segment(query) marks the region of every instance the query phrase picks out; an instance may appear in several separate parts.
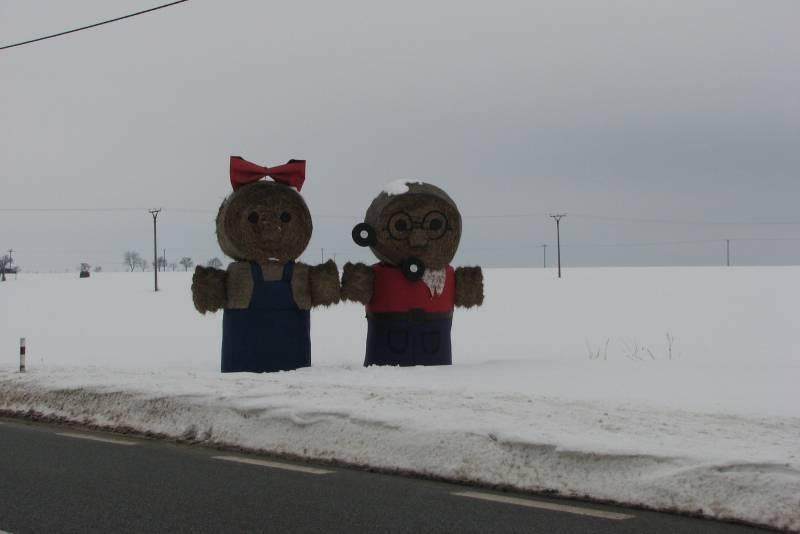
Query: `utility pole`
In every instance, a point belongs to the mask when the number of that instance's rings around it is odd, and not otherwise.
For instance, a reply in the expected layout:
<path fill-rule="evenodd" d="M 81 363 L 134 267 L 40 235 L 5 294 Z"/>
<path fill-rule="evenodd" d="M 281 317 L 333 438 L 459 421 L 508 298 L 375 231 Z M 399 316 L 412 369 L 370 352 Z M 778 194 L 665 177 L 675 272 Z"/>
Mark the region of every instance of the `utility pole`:
<path fill-rule="evenodd" d="M 546 258 L 546 249 L 548 245 L 547 244 L 543 244 L 539 246 L 543 249 L 543 268 L 545 268 L 547 267 Z"/>
<path fill-rule="evenodd" d="M 157 209 L 152 209 L 148 211 L 153 216 L 154 240 L 154 286 L 156 293 L 158 290 L 158 275 L 157 277 L 158 269 L 157 244 L 157 219 L 159 212 L 160 214 L 161 208 Z"/>
<path fill-rule="evenodd" d="M 558 278 L 561 278 L 561 265 L 560 242 L 560 220 L 567 215 L 565 214 L 553 214 L 549 216 L 556 221 L 557 229 L 557 244 L 558 266 Z"/>
<path fill-rule="evenodd" d="M 730 261 L 730 239 L 727 239 L 726 242 L 726 251 L 727 265 L 729 268 L 731 264 Z"/>

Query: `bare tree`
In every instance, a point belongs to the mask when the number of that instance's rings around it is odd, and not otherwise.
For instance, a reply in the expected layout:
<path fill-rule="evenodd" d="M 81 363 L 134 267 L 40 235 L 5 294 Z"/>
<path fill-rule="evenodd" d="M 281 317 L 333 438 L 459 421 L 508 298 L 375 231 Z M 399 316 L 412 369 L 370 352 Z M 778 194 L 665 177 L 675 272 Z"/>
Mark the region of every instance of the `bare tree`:
<path fill-rule="evenodd" d="M 210 267 L 218 269 L 222 267 L 223 265 L 222 261 L 217 257 L 213 257 L 215 258 L 211 258 L 207 263 L 207 266 Z"/>
<path fill-rule="evenodd" d="M 102 270 L 102 266 L 97 266 L 94 268 L 94 272 L 101 272 Z"/>
<path fill-rule="evenodd" d="M 13 262 L 13 258 L 7 254 L 0 257 L 0 281 L 6 281 L 6 271 L 10 266 Z"/>
<path fill-rule="evenodd" d="M 165 257 L 160 255 L 157 259 L 157 265 L 159 270 L 162 271 L 166 271 L 167 265 L 167 261 Z"/>
<path fill-rule="evenodd" d="M 589 360 L 599 360 L 602 353 L 602 359 L 607 361 L 608 346 L 609 348 L 610 338 L 607 339 L 604 345 L 599 345 L 595 348 L 590 344 L 588 339 L 586 339 L 586 346 L 589 353 Z"/>
<path fill-rule="evenodd" d="M 179 262 L 180 265 L 184 267 L 185 271 L 189 271 L 187 270 L 192 267 L 194 264 L 193 260 L 189 257 L 182 257 L 180 261 Z"/>
<path fill-rule="evenodd" d="M 150 265 L 148 261 L 144 259 L 140 259 L 138 266 L 140 267 L 142 272 L 143 272 L 148 269 Z"/>
<path fill-rule="evenodd" d="M 171 271 L 173 272 L 176 270 L 177 266 L 177 264 L 173 262 L 170 262 L 168 266 Z"/>
<path fill-rule="evenodd" d="M 668 332 L 666 335 L 667 342 L 668 348 L 668 359 L 671 360 L 673 359 L 673 350 L 675 338 L 673 335 Z"/>
<path fill-rule="evenodd" d="M 83 272 L 89 272 L 91 269 L 91 265 L 85 262 L 82 262 L 80 265 L 80 271 Z"/>
<path fill-rule="evenodd" d="M 134 251 L 126 251 L 124 255 L 124 263 L 130 270 L 132 273 L 136 267 L 140 266 L 142 259 L 139 253 Z"/>

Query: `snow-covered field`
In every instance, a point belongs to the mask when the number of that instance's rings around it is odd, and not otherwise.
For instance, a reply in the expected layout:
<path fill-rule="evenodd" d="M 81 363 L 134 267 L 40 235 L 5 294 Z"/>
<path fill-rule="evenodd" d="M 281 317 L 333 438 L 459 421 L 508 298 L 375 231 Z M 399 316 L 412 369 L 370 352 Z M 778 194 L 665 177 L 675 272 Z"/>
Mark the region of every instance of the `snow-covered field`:
<path fill-rule="evenodd" d="M 269 375 L 223 375 L 218 372 L 222 315 L 201 316 L 193 310 L 189 289 L 191 273 L 162 273 L 159 293 L 152 292 L 152 273 L 101 273 L 80 281 L 76 275 L 25 275 L 0 285 L 0 410 L 31 411 L 75 421 L 300 456 L 531 490 L 541 490 L 747 521 L 800 532 L 800 267 L 615 269 L 570 269 L 560 281 L 550 269 L 496 269 L 486 271 L 486 305 L 479 310 L 457 311 L 454 323 L 454 366 L 430 368 L 362 368 L 365 327 L 362 308 L 348 304 L 312 313 L 313 368 Z M 29 373 L 16 373 L 18 338 L 27 337 Z"/>

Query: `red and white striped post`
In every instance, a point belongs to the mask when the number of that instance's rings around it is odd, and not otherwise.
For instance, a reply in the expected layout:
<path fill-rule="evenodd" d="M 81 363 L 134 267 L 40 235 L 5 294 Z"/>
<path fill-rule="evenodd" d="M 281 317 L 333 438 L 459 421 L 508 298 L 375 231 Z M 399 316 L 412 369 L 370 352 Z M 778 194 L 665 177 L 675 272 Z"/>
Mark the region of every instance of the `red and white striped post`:
<path fill-rule="evenodd" d="M 19 369 L 21 373 L 26 372 L 26 341 L 23 336 L 20 340 L 20 347 L 19 351 L 20 357 L 20 365 Z"/>

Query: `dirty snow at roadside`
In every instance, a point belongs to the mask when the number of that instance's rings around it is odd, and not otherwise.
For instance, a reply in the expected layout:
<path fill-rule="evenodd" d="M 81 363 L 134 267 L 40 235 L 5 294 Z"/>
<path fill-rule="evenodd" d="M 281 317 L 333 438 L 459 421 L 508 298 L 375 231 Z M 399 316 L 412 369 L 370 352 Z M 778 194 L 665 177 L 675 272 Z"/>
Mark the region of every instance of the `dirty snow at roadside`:
<path fill-rule="evenodd" d="M 190 273 L 165 273 L 159 277 L 164 290 L 153 294 L 149 273 L 101 273 L 80 281 L 76 275 L 24 275 L 0 286 L 0 410 L 38 412 L 75 421 L 206 442 L 531 490 L 545 490 L 800 530 L 800 340 L 799 332 L 800 268 L 729 268 L 576 269 L 558 281 L 548 269 L 487 270 L 485 307 L 457 312 L 454 321 L 454 366 L 430 368 L 362 368 L 365 323 L 362 308 L 348 304 L 312 313 L 312 368 L 268 375 L 218 374 L 221 315 L 200 316 L 191 307 Z M 30 373 L 16 373 L 18 337 L 27 337 Z"/>

